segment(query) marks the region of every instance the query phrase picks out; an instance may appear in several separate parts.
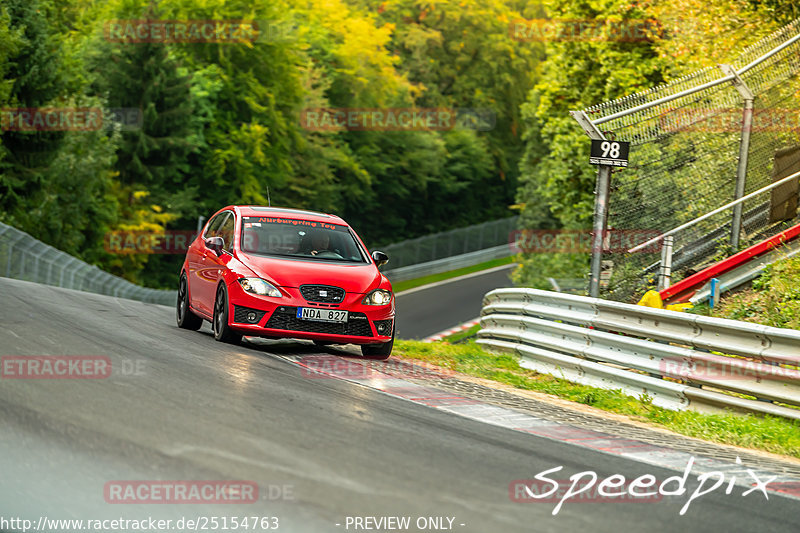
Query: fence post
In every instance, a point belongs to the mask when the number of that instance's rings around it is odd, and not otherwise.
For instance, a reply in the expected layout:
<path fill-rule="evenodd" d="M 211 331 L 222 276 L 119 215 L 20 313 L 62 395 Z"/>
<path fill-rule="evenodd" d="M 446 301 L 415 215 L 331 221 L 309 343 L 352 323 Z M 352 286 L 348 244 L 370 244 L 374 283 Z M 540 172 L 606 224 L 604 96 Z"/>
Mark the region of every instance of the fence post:
<path fill-rule="evenodd" d="M 661 263 L 661 267 L 658 286 L 659 291 L 666 289 L 671 285 L 671 279 L 672 257 L 674 240 L 674 236 L 671 235 L 664 238 L 663 241 Z"/>
<path fill-rule="evenodd" d="M 734 196 L 734 200 L 738 200 L 744 196 L 746 185 L 746 177 L 751 133 L 753 121 L 754 103 L 754 94 L 738 75 L 735 69 L 729 65 L 719 65 L 724 74 L 733 76 L 732 83 L 744 100 L 741 136 Z M 735 206 L 733 211 L 730 244 L 734 252 L 738 250 L 742 225 L 743 204 L 741 203 Z"/>
<path fill-rule="evenodd" d="M 35 264 L 36 272 L 35 276 L 31 281 L 42 283 L 43 275 L 42 277 L 41 271 L 42 257 L 48 250 L 47 248 L 43 248 L 41 252 L 35 255 Z"/>
<path fill-rule="evenodd" d="M 601 165 L 598 168 L 595 193 L 594 214 L 589 291 L 589 297 L 599 297 L 600 287 L 600 277 L 602 266 L 603 243 L 606 231 L 608 215 L 608 204 L 610 193 L 611 166 Z M 589 119 L 583 111 L 571 111 L 571 115 L 580 125 L 591 139 L 605 140 L 605 136 Z"/>
<path fill-rule="evenodd" d="M 67 262 L 61 265 L 61 273 L 59 278 L 59 282 L 58 286 L 60 287 L 64 287 L 64 276 L 67 270 L 67 266 L 76 261 L 78 260 L 74 257 L 70 257 L 67 261 Z"/>
<path fill-rule="evenodd" d="M 10 240 L 7 248 L 8 252 L 6 270 L 6 277 L 10 278 L 11 276 L 12 261 L 13 251 L 15 247 L 22 239 L 22 235 L 18 235 L 16 239 Z"/>

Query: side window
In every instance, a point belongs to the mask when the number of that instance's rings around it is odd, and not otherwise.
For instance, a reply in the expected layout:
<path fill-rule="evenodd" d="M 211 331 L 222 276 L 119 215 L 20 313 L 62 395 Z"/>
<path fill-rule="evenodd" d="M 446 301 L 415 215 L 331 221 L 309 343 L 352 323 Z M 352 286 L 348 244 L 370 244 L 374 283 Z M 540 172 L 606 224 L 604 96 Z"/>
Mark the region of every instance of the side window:
<path fill-rule="evenodd" d="M 233 251 L 234 227 L 234 223 L 235 219 L 234 215 L 229 213 L 229 215 L 224 221 L 221 225 L 218 231 L 217 235 L 223 238 L 224 242 L 224 249 L 229 251 Z"/>
<path fill-rule="evenodd" d="M 202 237 L 207 238 L 215 236 L 219 236 L 218 230 L 220 226 L 225 219 L 229 212 L 226 211 L 219 214 L 213 218 L 207 227 L 206 231 Z"/>

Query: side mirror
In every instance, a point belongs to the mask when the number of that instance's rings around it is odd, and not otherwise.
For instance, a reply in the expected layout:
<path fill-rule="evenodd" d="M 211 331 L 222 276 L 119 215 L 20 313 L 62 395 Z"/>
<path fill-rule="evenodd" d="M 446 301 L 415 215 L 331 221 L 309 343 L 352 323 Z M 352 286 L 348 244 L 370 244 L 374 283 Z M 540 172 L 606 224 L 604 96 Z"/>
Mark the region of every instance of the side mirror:
<path fill-rule="evenodd" d="M 214 236 L 216 237 L 210 237 L 205 240 L 205 244 L 207 248 L 215 252 L 219 256 L 221 255 L 224 247 L 224 241 L 222 237 Z"/>
<path fill-rule="evenodd" d="M 389 258 L 387 254 L 378 250 L 372 252 L 371 256 L 375 263 L 378 268 L 389 262 Z"/>

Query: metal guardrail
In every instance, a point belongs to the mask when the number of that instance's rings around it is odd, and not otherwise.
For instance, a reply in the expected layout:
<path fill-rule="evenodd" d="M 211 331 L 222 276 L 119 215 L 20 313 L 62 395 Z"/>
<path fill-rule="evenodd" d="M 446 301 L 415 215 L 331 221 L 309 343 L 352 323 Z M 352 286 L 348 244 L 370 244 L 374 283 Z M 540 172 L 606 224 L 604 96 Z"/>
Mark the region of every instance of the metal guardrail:
<path fill-rule="evenodd" d="M 404 281 L 476 265 L 484 262 L 511 256 L 513 252 L 508 244 L 498 246 L 428 262 L 387 270 L 383 272 L 392 282 Z"/>
<path fill-rule="evenodd" d="M 175 304 L 177 296 L 176 291 L 150 289 L 139 286 L 124 279 L 113 275 L 38 240 L 26 233 L 0 222 L 0 276 L 66 288 L 171 306 Z"/>
<path fill-rule="evenodd" d="M 38 240 L 26 233 L 0 222 L 0 276 L 89 292 L 166 305 L 174 305 L 177 297 L 176 291 L 145 288 L 113 275 Z M 511 246 L 508 243 L 436 260 L 383 271 L 385 275 L 395 282 L 453 270 L 512 255 Z M 516 217 L 482 224 L 393 245 L 383 249 L 391 250 L 398 246 L 403 249 L 419 242 L 430 244 L 438 239 L 452 239 L 485 233 L 486 237 L 459 246 L 468 247 L 500 239 L 503 243 L 508 240 L 509 233 L 516 223 Z M 390 259 L 395 264 L 395 256 Z"/>
<path fill-rule="evenodd" d="M 395 269 L 432 262 L 505 245 L 509 248 L 508 256 L 514 254 L 510 249 L 510 237 L 512 232 L 517 229 L 518 217 L 514 216 L 451 230 L 382 246 L 370 246 L 370 249 L 380 249 L 389 255 L 390 259 L 389 268 Z"/>
<path fill-rule="evenodd" d="M 478 343 L 491 349 L 521 355 L 521 366 L 583 384 L 609 389 L 620 389 L 628 395 L 650 397 L 655 405 L 678 410 L 689 408 L 708 411 L 728 409 L 766 414 L 800 421 L 800 393 L 800 331 L 772 327 L 730 320 L 656 309 L 587 297 L 530 289 L 498 289 L 488 293 L 484 299 Z"/>

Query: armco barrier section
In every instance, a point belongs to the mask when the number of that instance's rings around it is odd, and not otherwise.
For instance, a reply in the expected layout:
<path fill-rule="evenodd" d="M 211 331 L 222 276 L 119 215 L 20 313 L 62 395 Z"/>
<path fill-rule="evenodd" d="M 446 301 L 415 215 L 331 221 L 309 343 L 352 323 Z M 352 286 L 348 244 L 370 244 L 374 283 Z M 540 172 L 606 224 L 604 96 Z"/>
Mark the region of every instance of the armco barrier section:
<path fill-rule="evenodd" d="M 484 299 L 478 343 L 492 350 L 519 354 L 524 367 L 579 383 L 609 389 L 622 389 L 627 395 L 651 397 L 654 404 L 670 409 L 733 410 L 760 413 L 800 420 L 800 393 L 800 331 L 645 307 L 586 297 L 532 289 L 498 289 L 488 293 Z"/>
<path fill-rule="evenodd" d="M 390 259 L 387 269 L 394 270 L 414 265 L 436 261 L 480 251 L 505 245 L 507 252 L 504 256 L 509 256 L 515 254 L 510 245 L 511 233 L 517 229 L 518 217 L 515 216 L 446 231 L 383 246 L 370 246 L 371 249 L 380 249 L 389 255 Z"/>
<path fill-rule="evenodd" d="M 0 222 L 0 276 L 89 292 L 166 305 L 175 305 L 177 295 L 176 291 L 150 289 L 139 286 L 126 280 L 103 271 L 98 268 L 38 240 L 26 233 Z"/>
<path fill-rule="evenodd" d="M 383 272 L 390 281 L 395 282 L 403 281 L 441 273 L 462 268 L 468 267 L 492 260 L 512 256 L 509 245 L 506 244 L 486 249 L 428 262 L 387 270 Z"/>

